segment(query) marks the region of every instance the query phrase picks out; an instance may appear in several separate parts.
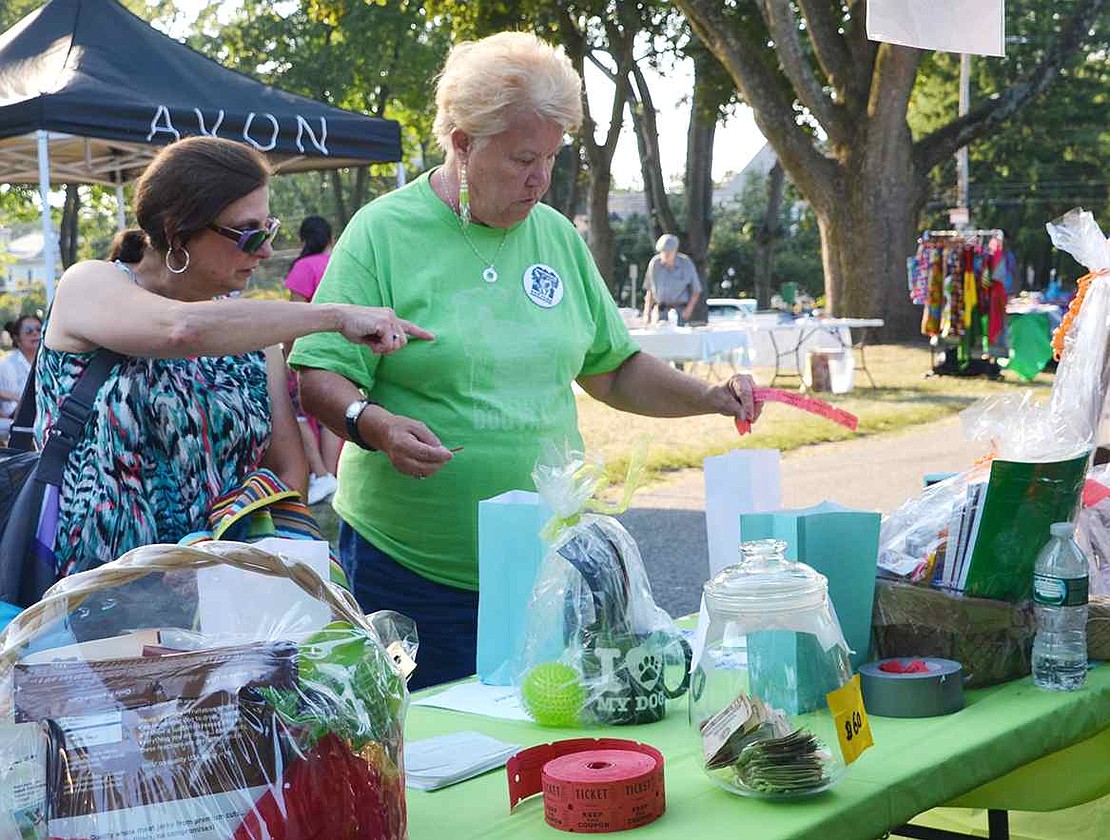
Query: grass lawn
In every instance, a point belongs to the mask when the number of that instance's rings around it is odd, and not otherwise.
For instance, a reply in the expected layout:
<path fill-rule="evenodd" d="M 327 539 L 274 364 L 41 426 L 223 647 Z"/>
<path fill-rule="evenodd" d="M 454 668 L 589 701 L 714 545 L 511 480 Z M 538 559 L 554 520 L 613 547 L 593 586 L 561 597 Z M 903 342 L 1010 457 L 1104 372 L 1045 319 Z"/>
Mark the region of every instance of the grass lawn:
<path fill-rule="evenodd" d="M 579 421 L 588 453 L 604 458 L 611 479 L 621 481 L 627 469 L 628 454 L 637 439 L 646 436 L 650 443 L 646 479 L 658 478 L 662 472 L 701 466 L 703 458 L 741 447 L 790 450 L 804 445 L 893 431 L 956 414 L 983 396 L 998 395 L 1032 388 L 1046 395 L 1054 377 L 1043 372 L 1031 383 L 1022 382 L 1014 374 L 1004 374 L 1004 381 L 971 378 L 923 376 L 930 368 L 930 354 L 925 346 L 877 345 L 867 347 L 867 363 L 877 387 L 872 389 L 865 375 L 857 373 L 855 390 L 845 395 L 815 394 L 860 418 L 858 431 L 854 433 L 835 424 L 781 404 L 768 404 L 751 434 L 739 438 L 731 420 L 717 415 L 675 419 L 648 418 L 619 412 L 583 394 L 578 397 Z M 771 370 L 758 369 L 753 373 L 758 384 L 769 384 Z M 795 388 L 797 380 L 779 380 L 777 387 Z M 705 377 L 708 373 L 704 366 L 696 366 L 691 372 Z"/>

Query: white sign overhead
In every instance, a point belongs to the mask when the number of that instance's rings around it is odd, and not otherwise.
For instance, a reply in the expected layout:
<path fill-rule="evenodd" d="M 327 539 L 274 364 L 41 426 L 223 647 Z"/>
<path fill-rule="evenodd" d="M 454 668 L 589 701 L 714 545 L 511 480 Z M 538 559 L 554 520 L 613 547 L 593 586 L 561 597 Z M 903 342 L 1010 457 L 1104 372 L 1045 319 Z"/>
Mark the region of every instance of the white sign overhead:
<path fill-rule="evenodd" d="M 869 0 L 867 7 L 867 34 L 870 39 L 929 50 L 1003 57 L 1005 40 L 1005 0 Z"/>

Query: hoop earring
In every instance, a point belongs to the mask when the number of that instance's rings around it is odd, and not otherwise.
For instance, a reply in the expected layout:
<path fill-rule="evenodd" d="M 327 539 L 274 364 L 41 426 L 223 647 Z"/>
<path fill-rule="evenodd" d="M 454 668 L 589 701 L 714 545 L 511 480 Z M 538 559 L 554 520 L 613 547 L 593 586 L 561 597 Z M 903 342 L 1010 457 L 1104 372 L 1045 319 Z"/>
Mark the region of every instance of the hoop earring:
<path fill-rule="evenodd" d="M 461 161 L 459 167 L 459 215 L 462 226 L 465 227 L 469 224 L 471 219 L 470 210 L 469 193 L 466 161 Z"/>
<path fill-rule="evenodd" d="M 178 275 L 185 273 L 188 269 L 190 262 L 190 254 L 184 246 L 180 246 L 180 250 L 184 255 L 184 264 L 179 268 L 175 268 L 170 261 L 170 256 L 176 249 L 172 247 L 166 252 L 165 259 L 165 263 L 167 270 L 173 274 Z"/>

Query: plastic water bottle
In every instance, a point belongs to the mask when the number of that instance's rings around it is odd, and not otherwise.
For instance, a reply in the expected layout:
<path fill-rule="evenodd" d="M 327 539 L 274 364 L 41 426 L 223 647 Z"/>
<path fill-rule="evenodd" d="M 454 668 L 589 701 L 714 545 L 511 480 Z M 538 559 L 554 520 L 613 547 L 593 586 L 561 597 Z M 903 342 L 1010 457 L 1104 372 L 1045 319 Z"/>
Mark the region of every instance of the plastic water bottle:
<path fill-rule="evenodd" d="M 1074 539 L 1074 524 L 1064 522 L 1051 524 L 1051 538 L 1038 555 L 1034 572 L 1034 599 L 1037 627 L 1032 654 L 1032 669 L 1034 682 L 1038 687 L 1051 690 L 1069 691 L 1081 688 L 1086 682 L 1087 658 L 1086 633 L 1088 594 L 1088 561 Z"/>

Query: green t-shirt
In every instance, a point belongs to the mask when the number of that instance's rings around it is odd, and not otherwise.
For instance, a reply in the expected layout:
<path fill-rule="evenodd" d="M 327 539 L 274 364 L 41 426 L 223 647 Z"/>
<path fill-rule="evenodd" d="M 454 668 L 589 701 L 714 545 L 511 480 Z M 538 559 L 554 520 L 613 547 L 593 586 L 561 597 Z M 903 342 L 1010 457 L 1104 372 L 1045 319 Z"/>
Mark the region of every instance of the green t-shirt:
<path fill-rule="evenodd" d="M 510 490 L 535 489 L 530 474 L 544 440 L 581 446 L 572 381 L 579 376 L 611 372 L 637 350 L 580 235 L 565 218 L 547 205 L 537 205 L 523 221 L 506 230 L 470 224 L 468 243 L 453 212 L 433 194 L 426 174 L 401 189 L 377 199 L 355 215 L 336 244 L 314 301 L 392 307 L 400 316 L 436 333 L 435 342 L 412 341 L 397 353 L 382 358 L 334 333 L 319 333 L 298 339 L 289 360 L 293 366 L 331 370 L 351 380 L 388 411 L 423 421 L 447 448 L 464 447 L 443 469 L 422 482 L 397 472 L 384 454 L 345 445 L 340 464 L 340 486 L 333 503 L 337 511 L 360 534 L 403 565 L 435 582 L 477 590 L 477 502 Z M 500 279 L 491 284 L 482 279 L 488 260 L 493 260 Z"/>

